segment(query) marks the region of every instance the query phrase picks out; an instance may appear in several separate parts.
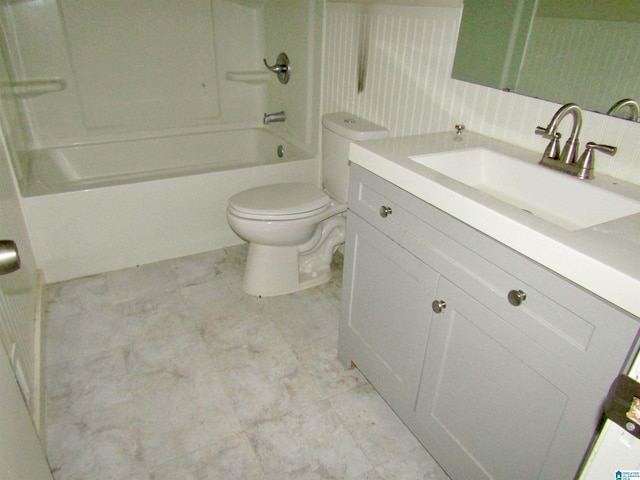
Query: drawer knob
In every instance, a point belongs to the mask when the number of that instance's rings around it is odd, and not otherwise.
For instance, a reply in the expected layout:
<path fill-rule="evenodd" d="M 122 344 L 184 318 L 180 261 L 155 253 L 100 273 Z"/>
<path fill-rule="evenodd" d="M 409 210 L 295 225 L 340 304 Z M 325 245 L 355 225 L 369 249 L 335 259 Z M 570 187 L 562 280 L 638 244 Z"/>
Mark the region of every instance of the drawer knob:
<path fill-rule="evenodd" d="M 445 301 L 443 300 L 434 300 L 432 303 L 432 308 L 433 312 L 438 314 L 442 312 L 446 307 L 447 305 Z"/>
<path fill-rule="evenodd" d="M 384 206 L 381 206 L 379 211 L 380 215 L 382 218 L 386 218 L 387 216 L 392 214 L 392 208 L 388 206 L 382 205 Z"/>
<path fill-rule="evenodd" d="M 514 306 L 518 306 L 520 305 L 526 300 L 527 296 L 525 292 L 521 290 L 511 290 L 508 294 L 507 298 L 508 298 L 509 303 Z"/>

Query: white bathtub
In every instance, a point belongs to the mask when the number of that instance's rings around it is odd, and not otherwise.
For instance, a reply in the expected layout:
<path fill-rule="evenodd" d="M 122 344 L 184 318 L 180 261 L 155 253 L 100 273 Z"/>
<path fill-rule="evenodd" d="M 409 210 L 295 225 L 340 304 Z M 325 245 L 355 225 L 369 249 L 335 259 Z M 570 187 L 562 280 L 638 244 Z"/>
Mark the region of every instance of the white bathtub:
<path fill-rule="evenodd" d="M 23 210 L 37 262 L 49 283 L 202 252 L 242 242 L 227 226 L 225 211 L 228 198 L 239 191 L 258 185 L 290 181 L 318 182 L 318 161 L 311 155 L 272 134 L 266 129 L 251 129 L 94 144 L 33 151 L 23 157 L 21 166 L 26 178 L 21 186 Z M 280 145 L 284 156 L 276 154 Z"/>

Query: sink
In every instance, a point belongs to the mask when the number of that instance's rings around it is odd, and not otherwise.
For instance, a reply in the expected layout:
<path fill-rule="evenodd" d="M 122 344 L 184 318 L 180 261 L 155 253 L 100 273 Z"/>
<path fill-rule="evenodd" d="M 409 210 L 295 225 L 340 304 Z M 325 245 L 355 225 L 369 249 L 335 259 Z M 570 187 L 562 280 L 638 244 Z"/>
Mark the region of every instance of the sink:
<path fill-rule="evenodd" d="M 570 231 L 583 229 L 640 212 L 640 202 L 593 185 L 583 180 L 513 157 L 484 148 L 468 149 L 409 157 L 414 161 L 459 182 L 490 195 L 500 200 Z"/>

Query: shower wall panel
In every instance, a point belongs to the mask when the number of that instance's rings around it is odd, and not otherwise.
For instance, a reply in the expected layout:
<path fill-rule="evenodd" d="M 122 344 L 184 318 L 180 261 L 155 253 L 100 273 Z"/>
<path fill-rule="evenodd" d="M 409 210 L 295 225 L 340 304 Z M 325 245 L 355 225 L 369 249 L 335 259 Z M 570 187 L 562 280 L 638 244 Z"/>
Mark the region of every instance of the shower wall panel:
<path fill-rule="evenodd" d="M 154 0 L 60 0 L 63 26 L 82 109 L 85 124 L 89 129 L 122 126 L 144 128 L 173 127 L 213 120 L 220 115 L 215 55 L 212 6 L 210 0 L 182 0 L 178 2 L 160 2 Z"/>
<path fill-rule="evenodd" d="M 315 152 L 317 148 L 317 137 L 319 130 L 319 119 L 322 37 L 322 20 L 323 2 L 319 0 L 303 2 L 296 0 L 280 0 L 265 3 L 264 9 L 265 41 L 265 53 L 268 61 L 272 63 L 280 52 L 286 52 L 291 62 L 292 73 L 288 84 L 281 84 L 274 76 L 270 78 L 267 89 L 267 107 L 270 112 L 284 110 L 287 117 L 285 124 L 278 124 L 277 128 L 285 132 L 300 144 Z"/>
<path fill-rule="evenodd" d="M 63 79 L 67 88 L 42 94 L 27 94 L 19 97 L 33 147 L 47 147 L 78 142 L 133 138 L 186 131 L 251 127 L 260 123 L 265 109 L 265 83 L 252 84 L 232 81 L 227 78 L 228 72 L 261 70 L 264 47 L 263 9 L 250 8 L 224 0 L 184 0 L 176 1 L 140 0 L 39 0 L 35 2 L 12 2 L 3 6 L 7 20 L 6 42 L 14 77 L 25 79 Z"/>

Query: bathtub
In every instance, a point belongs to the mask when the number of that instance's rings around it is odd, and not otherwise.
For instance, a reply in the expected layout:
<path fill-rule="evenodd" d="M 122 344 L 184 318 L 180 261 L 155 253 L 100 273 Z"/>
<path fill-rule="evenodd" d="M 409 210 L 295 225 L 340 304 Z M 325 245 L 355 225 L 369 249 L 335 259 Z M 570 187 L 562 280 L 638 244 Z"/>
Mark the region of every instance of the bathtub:
<path fill-rule="evenodd" d="M 37 263 L 48 283 L 184 256 L 242 243 L 227 225 L 225 211 L 228 198 L 238 192 L 254 186 L 291 181 L 318 183 L 318 159 L 263 128 L 250 129 L 70 146 L 32 151 L 22 156 L 20 166 L 24 176 L 20 186 L 23 211 Z"/>

